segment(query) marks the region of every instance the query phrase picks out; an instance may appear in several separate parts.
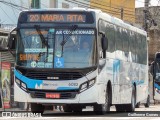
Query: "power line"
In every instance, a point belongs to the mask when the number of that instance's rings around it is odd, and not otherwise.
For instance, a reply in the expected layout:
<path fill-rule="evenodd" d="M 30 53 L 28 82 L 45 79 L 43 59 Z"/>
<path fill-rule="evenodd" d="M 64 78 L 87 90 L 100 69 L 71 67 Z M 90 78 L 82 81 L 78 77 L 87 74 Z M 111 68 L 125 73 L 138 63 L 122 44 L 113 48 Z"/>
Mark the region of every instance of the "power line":
<path fill-rule="evenodd" d="M 14 23 L 15 22 L 11 19 L 13 18 L 9 18 L 11 17 L 5 12 L 1 6 L 0 7 L 2 10 L 10 20 Z"/>
<path fill-rule="evenodd" d="M 16 7 L 6 3 L 2 3 L 8 6 L 13 7 L 14 9 L 21 10 Z"/>
<path fill-rule="evenodd" d="M 115 4 L 112 4 L 113 6 L 107 6 L 108 7 L 114 8 L 117 9 L 121 9 L 121 7 L 128 9 L 132 10 L 130 9 L 133 9 L 128 7 L 123 6 L 119 6 Z M 107 4 L 107 2 L 103 2 L 101 5 L 105 6 L 104 5 L 106 6 L 105 4 Z M 91 2 L 93 3 L 100 4 L 99 1 L 98 3 L 96 2 Z M 116 7 L 112 7 L 115 6 L 118 6 Z M 98 0 L 97 0 L 97 1 L 98 1 Z"/>
<path fill-rule="evenodd" d="M 84 6 L 89 8 L 93 8 L 88 5 L 90 4 L 84 4 L 86 3 L 80 4 L 78 4 L 83 2 L 78 2 L 75 0 L 74 2 L 69 0 L 64 0 L 66 1 L 74 3 L 78 5 Z M 113 12 L 117 13 L 119 11 L 108 10 L 110 9 L 103 9 L 109 11 L 109 12 Z M 102 7 L 94 6 L 93 7 L 101 8 Z"/>
<path fill-rule="evenodd" d="M 11 7 L 13 11 L 15 18 L 17 18 L 14 10 L 13 7 Z M 10 4 L 11 2 L 11 0 L 10 0 Z"/>
<path fill-rule="evenodd" d="M 90 8 L 95 8 L 103 9 L 103 11 L 114 14 L 117 14 L 118 11 L 120 15 L 121 11 L 120 10 L 122 9 L 118 8 L 115 8 L 119 10 L 119 11 L 112 10 L 104 8 L 102 8 L 102 6 L 107 7 L 105 5 L 99 4 L 97 5 L 99 6 L 92 5 L 92 7 L 89 6 L 91 5 L 87 4 L 84 4 L 86 3 L 80 2 L 75 0 L 74 2 L 69 0 L 65 0 L 65 1 L 70 2 L 83 6 Z M 127 13 L 125 14 L 132 15 L 134 17 L 136 16 L 132 14 Z"/>
<path fill-rule="evenodd" d="M 4 1 L 0 0 L 1 3 L 3 3 L 14 6 L 18 8 L 20 8 L 29 9 L 27 7 L 21 6 L 11 3 Z"/>

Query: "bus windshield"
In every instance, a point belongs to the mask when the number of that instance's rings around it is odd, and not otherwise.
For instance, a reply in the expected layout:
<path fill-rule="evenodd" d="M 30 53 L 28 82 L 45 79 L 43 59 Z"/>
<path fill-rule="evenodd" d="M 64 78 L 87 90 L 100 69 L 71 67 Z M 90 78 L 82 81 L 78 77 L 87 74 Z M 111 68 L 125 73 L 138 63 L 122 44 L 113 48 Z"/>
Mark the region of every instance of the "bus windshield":
<path fill-rule="evenodd" d="M 158 60 L 156 60 L 154 68 L 155 70 L 155 81 L 160 82 L 160 64 Z"/>
<path fill-rule="evenodd" d="M 28 29 L 20 29 L 18 34 L 17 53 L 16 51 L 17 56 L 16 61 L 17 65 L 29 68 L 82 68 L 94 66 L 95 64 L 94 56 L 95 52 L 94 48 L 96 48 L 95 45 L 95 30 L 93 29 L 77 29 L 73 31 L 69 29 L 64 29 L 44 28 L 34 28 Z"/>

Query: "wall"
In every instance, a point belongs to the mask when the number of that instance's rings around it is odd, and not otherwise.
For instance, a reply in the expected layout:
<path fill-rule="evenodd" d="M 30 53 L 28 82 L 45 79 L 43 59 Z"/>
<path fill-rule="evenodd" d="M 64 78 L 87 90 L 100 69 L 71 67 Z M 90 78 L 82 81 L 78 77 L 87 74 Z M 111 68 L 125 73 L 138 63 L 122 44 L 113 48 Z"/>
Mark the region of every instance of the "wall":
<path fill-rule="evenodd" d="M 90 6 L 90 0 L 75 0 L 73 1 L 73 0 L 57 0 L 57 3 L 56 6 L 57 8 L 65 8 L 65 6 L 66 6 L 66 8 L 73 8 L 73 7 L 84 7 L 84 8 L 88 8 Z M 65 5 L 66 4 L 66 5 Z"/>
<path fill-rule="evenodd" d="M 121 18 L 121 8 L 123 8 L 123 20 L 130 22 L 135 22 L 135 0 L 90 0 L 90 6 L 93 8 L 101 9 L 101 10 L 110 14 L 116 17 Z"/>
<path fill-rule="evenodd" d="M 156 52 L 160 52 L 160 36 L 159 38 L 160 32 L 160 11 L 159 13 L 160 6 L 156 7 L 156 6 L 154 7 L 149 7 L 150 14 L 148 14 L 149 18 L 150 18 L 154 19 L 157 24 L 157 26 L 155 26 L 152 24 L 149 25 L 149 28 L 148 35 L 150 39 L 149 42 L 149 63 L 151 63 L 154 59 L 155 54 Z M 144 14 L 143 12 L 144 8 L 136 8 L 136 23 L 141 25 L 142 27 L 144 23 Z"/>

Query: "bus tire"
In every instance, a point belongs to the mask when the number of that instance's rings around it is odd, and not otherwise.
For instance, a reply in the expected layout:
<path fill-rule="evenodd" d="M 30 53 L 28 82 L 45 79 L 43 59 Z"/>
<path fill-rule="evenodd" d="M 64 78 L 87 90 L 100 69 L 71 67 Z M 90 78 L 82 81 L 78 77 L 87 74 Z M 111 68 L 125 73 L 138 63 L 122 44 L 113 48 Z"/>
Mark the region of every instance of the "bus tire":
<path fill-rule="evenodd" d="M 149 108 L 150 104 L 150 95 L 148 95 L 146 103 L 143 105 L 147 108 Z"/>
<path fill-rule="evenodd" d="M 120 105 L 115 105 L 116 111 L 118 112 L 122 112 L 126 111 L 126 106 L 122 104 Z"/>
<path fill-rule="evenodd" d="M 80 106 L 76 106 L 73 108 L 73 112 L 76 113 L 81 113 L 82 111 L 82 107 Z"/>
<path fill-rule="evenodd" d="M 140 107 L 140 102 L 138 102 L 135 107 L 138 108 Z"/>
<path fill-rule="evenodd" d="M 72 112 L 72 109 L 71 105 L 64 105 L 63 107 L 63 111 L 66 112 Z"/>
<path fill-rule="evenodd" d="M 131 100 L 131 104 L 129 104 L 125 107 L 127 107 L 127 111 L 130 112 L 131 112 L 135 111 L 136 101 L 136 91 L 134 85 L 132 88 L 132 95 Z"/>
<path fill-rule="evenodd" d="M 111 96 L 110 92 L 111 94 L 110 89 L 109 90 L 107 86 L 105 98 L 105 103 L 103 104 L 96 104 L 94 107 L 94 112 L 99 115 L 103 115 L 110 111 L 111 100 Z"/>
<path fill-rule="evenodd" d="M 43 113 L 45 109 L 45 108 L 42 104 L 32 103 L 31 104 L 31 112 L 34 113 L 39 113 L 43 114 Z"/>

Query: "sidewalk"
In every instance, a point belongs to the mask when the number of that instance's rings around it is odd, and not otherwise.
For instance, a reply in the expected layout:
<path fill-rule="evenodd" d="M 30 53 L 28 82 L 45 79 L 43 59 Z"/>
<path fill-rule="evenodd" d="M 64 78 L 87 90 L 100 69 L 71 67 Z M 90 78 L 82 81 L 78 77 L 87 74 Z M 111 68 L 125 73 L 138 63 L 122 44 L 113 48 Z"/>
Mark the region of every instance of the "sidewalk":
<path fill-rule="evenodd" d="M 18 111 L 16 112 L 20 111 L 24 112 L 23 111 L 27 112 L 25 111 L 29 112 L 30 110 L 27 111 L 27 110 L 19 108 L 11 108 L 3 109 L 5 108 L 0 108 L 0 112 L 7 111 Z"/>

